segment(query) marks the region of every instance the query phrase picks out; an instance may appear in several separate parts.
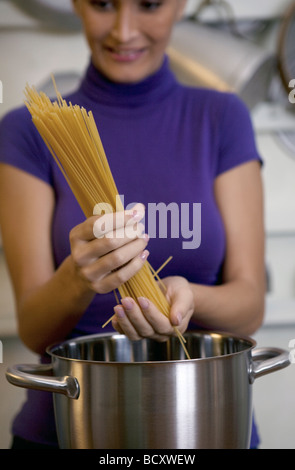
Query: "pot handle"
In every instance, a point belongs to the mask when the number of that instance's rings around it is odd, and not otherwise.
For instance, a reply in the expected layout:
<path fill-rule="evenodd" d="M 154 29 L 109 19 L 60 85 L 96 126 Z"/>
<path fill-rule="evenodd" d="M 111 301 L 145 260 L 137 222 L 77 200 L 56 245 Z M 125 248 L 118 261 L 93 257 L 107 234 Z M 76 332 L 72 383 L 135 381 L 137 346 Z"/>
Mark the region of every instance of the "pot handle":
<path fill-rule="evenodd" d="M 33 365 L 23 364 L 16 365 L 7 369 L 6 374 L 7 381 L 12 384 L 20 387 L 63 394 L 70 398 L 77 399 L 79 395 L 80 389 L 78 381 L 76 378 L 70 376 L 56 377 L 52 377 L 52 364 L 37 364 Z"/>
<path fill-rule="evenodd" d="M 263 348 L 257 348 L 252 351 L 252 366 L 250 372 L 250 383 L 253 383 L 255 379 L 259 377 L 267 374 L 284 368 L 290 365 L 289 352 L 279 348 L 261 347 Z"/>

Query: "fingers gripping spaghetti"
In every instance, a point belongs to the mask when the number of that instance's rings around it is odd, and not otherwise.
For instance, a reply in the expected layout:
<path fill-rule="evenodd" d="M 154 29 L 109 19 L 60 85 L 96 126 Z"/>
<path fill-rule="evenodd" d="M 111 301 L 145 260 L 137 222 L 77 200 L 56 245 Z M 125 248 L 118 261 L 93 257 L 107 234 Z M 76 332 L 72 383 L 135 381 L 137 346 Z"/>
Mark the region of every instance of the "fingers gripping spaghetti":
<path fill-rule="evenodd" d="M 113 212 L 118 208 L 119 194 L 108 163 L 92 112 L 87 113 L 85 109 L 67 102 L 62 97 L 55 86 L 57 101 L 52 102 L 45 93 L 39 92 L 34 88 L 27 85 L 25 91 L 26 105 L 32 117 L 33 122 L 69 185 L 85 216 L 88 217 L 92 215 L 94 206 L 100 201 L 106 203 L 106 207 L 111 207 Z M 161 286 L 160 278 L 158 274 L 161 268 L 156 272 L 146 260 L 141 270 L 125 283 L 118 287 L 121 298 L 130 297 L 137 301 L 137 297 L 147 297 L 168 319 L 170 306 Z M 185 340 L 175 326 L 175 332 L 178 336 L 187 357 L 189 356 L 184 344 Z M 124 210 L 122 203 L 118 210 Z"/>

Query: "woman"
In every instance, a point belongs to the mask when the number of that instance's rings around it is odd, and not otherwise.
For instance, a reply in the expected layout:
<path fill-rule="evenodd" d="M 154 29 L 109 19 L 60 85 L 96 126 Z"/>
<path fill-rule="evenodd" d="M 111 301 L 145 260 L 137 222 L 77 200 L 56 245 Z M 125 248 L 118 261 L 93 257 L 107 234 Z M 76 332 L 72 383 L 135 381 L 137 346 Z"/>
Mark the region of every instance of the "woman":
<path fill-rule="evenodd" d="M 231 94 L 188 88 L 178 84 L 170 70 L 165 51 L 173 25 L 182 16 L 185 0 L 118 0 L 114 1 L 74 0 L 74 7 L 81 20 L 91 52 L 91 62 L 80 87 L 67 100 L 93 111 L 115 180 L 126 207 L 137 201 L 141 204 L 126 212 L 108 236 L 95 238 L 94 233 L 107 221 L 94 215 L 85 221 L 81 210 L 32 123 L 26 108 L 16 110 L 5 116 L 0 129 L 0 189 L 3 203 L 0 211 L 3 242 L 15 292 L 20 336 L 28 347 L 42 355 L 49 344 L 66 338 L 99 332 L 103 323 L 113 314 L 114 298 L 112 291 L 140 270 L 148 255 L 152 266 L 157 268 L 172 254 L 173 259 L 162 272 L 171 306 L 170 321 L 147 299 L 124 299 L 116 308 L 112 326 L 133 340 L 149 337 L 162 341 L 172 334 L 176 325 L 182 333 L 189 327 L 202 327 L 226 330 L 238 334 L 252 334 L 261 325 L 264 306 L 264 245 L 262 191 L 259 159 L 247 110 L 237 97 Z M 202 234 L 198 246 L 183 245 L 186 235 L 175 236 L 168 229 L 167 238 L 142 236 L 132 238 L 115 236 L 125 224 L 137 221 L 152 207 L 159 203 L 190 207 L 190 224 Z M 13 435 L 42 446 L 57 446 L 50 394 L 28 391 L 28 399 L 13 425 Z M 198 225 L 193 219 L 195 203 L 201 210 Z M 257 445 L 258 437 L 253 433 L 252 445 Z"/>

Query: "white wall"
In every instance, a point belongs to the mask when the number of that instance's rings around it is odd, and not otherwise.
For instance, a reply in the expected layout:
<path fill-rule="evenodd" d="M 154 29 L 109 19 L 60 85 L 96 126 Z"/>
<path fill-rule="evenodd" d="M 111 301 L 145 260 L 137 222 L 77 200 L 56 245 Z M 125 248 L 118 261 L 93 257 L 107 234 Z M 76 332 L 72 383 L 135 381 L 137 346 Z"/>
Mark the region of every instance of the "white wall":
<path fill-rule="evenodd" d="M 65 32 L 48 30 L 44 28 L 42 24 L 24 15 L 10 3 L 2 0 L 0 4 L 0 79 L 3 85 L 3 102 L 0 106 L 0 118 L 8 110 L 23 103 L 24 98 L 23 91 L 26 84 L 38 85 L 48 79 L 51 73 L 68 71 L 81 74 L 89 59 L 88 47 L 81 33 L 66 31 Z"/>

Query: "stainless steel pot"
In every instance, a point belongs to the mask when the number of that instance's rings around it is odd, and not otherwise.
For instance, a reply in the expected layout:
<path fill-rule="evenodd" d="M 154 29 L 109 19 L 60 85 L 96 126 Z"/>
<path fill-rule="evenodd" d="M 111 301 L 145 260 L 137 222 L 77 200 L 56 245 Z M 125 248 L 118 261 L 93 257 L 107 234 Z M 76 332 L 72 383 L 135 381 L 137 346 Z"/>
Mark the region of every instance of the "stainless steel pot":
<path fill-rule="evenodd" d="M 147 339 L 137 342 L 131 342 L 125 336 L 117 334 L 95 335 L 73 339 L 51 347 L 47 351 L 52 361 L 52 365 L 17 365 L 7 370 L 7 380 L 17 386 L 54 392 L 56 423 L 60 448 L 89 449 L 178 449 L 248 448 L 250 439 L 252 415 L 252 384 L 256 378 L 289 365 L 289 355 L 287 351 L 275 348 L 255 348 L 257 342 L 247 337 L 236 337 L 225 333 L 202 331 L 186 332 L 187 348 L 192 359 L 187 360 L 178 339 L 172 337 L 166 344 Z"/>

